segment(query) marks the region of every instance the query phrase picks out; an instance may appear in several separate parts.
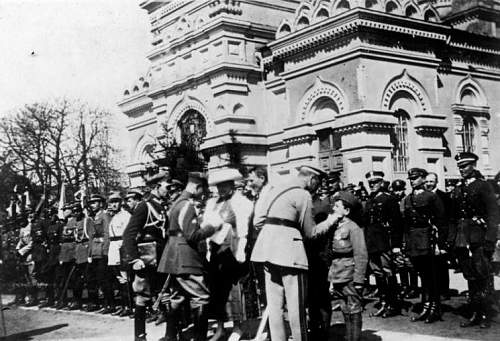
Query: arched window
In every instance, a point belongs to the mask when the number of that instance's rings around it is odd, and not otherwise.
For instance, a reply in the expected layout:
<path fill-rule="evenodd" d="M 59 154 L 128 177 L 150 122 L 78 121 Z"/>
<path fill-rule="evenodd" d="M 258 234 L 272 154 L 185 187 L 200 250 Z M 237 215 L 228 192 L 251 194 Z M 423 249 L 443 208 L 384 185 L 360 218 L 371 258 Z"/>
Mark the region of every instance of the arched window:
<path fill-rule="evenodd" d="M 329 17 L 329 15 L 328 11 L 324 8 L 323 8 L 319 10 L 316 15 L 316 20 L 318 21 L 323 20 Z"/>
<path fill-rule="evenodd" d="M 181 145 L 185 146 L 189 149 L 198 151 L 200 146 L 203 142 L 203 140 L 207 133 L 206 128 L 206 121 L 202 114 L 195 110 L 191 109 L 185 113 L 179 121 L 178 125 L 180 130 L 180 141 Z"/>
<path fill-rule="evenodd" d="M 389 1 L 386 5 L 385 11 L 388 13 L 392 13 L 396 11 L 398 7 L 397 6 L 395 2 L 391 1 Z"/>
<path fill-rule="evenodd" d="M 474 142 L 476 123 L 474 119 L 470 117 L 464 117 L 463 119 L 462 134 L 461 139 L 462 137 L 462 142 L 463 150 L 467 152 L 474 152 L 475 148 L 474 147 L 475 143 Z"/>
<path fill-rule="evenodd" d="M 368 8 L 372 8 L 377 5 L 377 0 L 366 0 L 365 3 L 365 7 Z"/>
<path fill-rule="evenodd" d="M 337 105 L 333 99 L 329 97 L 321 97 L 315 101 L 311 108 L 312 118 L 314 122 L 318 123 L 326 121 L 331 120 L 339 113 L 339 109 Z"/>
<path fill-rule="evenodd" d="M 415 7 L 411 5 L 406 8 L 405 15 L 408 17 L 416 17 L 417 13 L 417 11 Z"/>
<path fill-rule="evenodd" d="M 427 10 L 424 15 L 424 20 L 427 21 L 432 22 L 436 22 L 438 21 L 435 13 L 431 10 Z"/>
<path fill-rule="evenodd" d="M 407 112 L 403 110 L 399 109 L 395 111 L 395 116 L 397 120 L 397 124 L 393 128 L 391 136 L 391 140 L 393 147 L 392 152 L 393 168 L 395 172 L 406 172 L 409 162 L 408 135 L 409 116 Z"/>
<path fill-rule="evenodd" d="M 339 14 L 344 12 L 350 10 L 350 5 L 348 1 L 347 0 L 343 0 L 337 5 L 336 14 Z"/>
<path fill-rule="evenodd" d="M 297 23 L 297 30 L 299 30 L 309 25 L 309 21 L 307 17 L 301 17 Z"/>

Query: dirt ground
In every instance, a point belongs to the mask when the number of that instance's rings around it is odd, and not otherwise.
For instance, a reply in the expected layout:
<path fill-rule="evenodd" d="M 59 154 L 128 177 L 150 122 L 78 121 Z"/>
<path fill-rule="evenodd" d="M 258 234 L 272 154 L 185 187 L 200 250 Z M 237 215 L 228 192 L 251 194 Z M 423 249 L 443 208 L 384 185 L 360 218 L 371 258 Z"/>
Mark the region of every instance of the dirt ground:
<path fill-rule="evenodd" d="M 94 340 L 98 341 L 117 340 L 133 340 L 133 321 L 128 318 L 121 318 L 91 313 L 58 311 L 51 309 L 45 309 L 12 307 L 4 311 L 7 333 L 8 337 L 0 337 L 1 340 Z M 443 303 L 444 312 L 443 321 L 428 325 L 420 322 L 414 324 L 408 320 L 414 314 L 410 311 L 405 311 L 404 315 L 387 319 L 369 317 L 369 313 L 374 311 L 373 302 L 367 304 L 363 319 L 363 340 L 368 341 L 391 340 L 397 341 L 410 340 L 500 340 L 500 316 L 494 320 L 490 329 L 469 328 L 465 329 L 459 327 L 459 323 L 468 312 L 464 310 L 465 297 L 457 296 Z M 332 317 L 331 340 L 342 340 L 344 329 L 342 313 L 335 311 Z M 147 324 L 148 340 L 157 340 L 163 336 L 165 325 L 156 326 Z M 243 339 L 250 340 L 256 332 L 258 321 L 248 321 L 246 327 L 247 332 Z M 463 290 L 465 286 L 459 275 L 453 274 L 451 287 Z M 4 304 L 13 297 L 3 297 Z M 497 277 L 496 288 L 500 288 L 500 282 Z M 417 299 L 407 303 L 418 303 Z M 0 325 L 0 336 L 2 332 Z"/>

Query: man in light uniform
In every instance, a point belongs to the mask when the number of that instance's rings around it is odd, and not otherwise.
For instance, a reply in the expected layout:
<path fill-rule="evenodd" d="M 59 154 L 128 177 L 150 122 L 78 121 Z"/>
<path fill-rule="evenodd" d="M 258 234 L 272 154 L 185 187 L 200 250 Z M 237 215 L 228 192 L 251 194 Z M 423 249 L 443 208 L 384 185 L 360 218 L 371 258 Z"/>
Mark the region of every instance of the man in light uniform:
<path fill-rule="evenodd" d="M 312 214 L 312 200 L 309 192 L 317 189 L 320 183 L 319 178 L 324 172 L 316 168 L 308 166 L 302 166 L 299 171 L 298 176 L 289 183 L 274 186 L 263 199 L 266 203 L 255 212 L 254 225 L 262 228 L 258 236 L 252 253 L 251 261 L 264 263 L 265 273 L 266 293 L 269 315 L 269 324 L 272 341 L 287 341 L 283 316 L 283 308 L 286 301 L 289 320 L 294 341 L 308 340 L 305 311 L 306 301 L 306 284 L 308 272 L 308 261 L 303 239 L 312 237 L 315 233 L 316 227 Z M 327 219 L 325 223 L 330 225 L 331 220 Z"/>
<path fill-rule="evenodd" d="M 130 314 L 129 305 L 128 284 L 126 271 L 120 269 L 120 249 L 122 245 L 122 235 L 130 219 L 131 214 L 122 208 L 122 196 L 118 193 L 112 193 L 108 199 L 108 211 L 111 216 L 111 219 L 109 225 L 109 239 L 110 241 L 108 253 L 108 264 L 110 277 L 109 279 L 113 282 L 118 281 L 121 298 L 121 305 L 111 314 L 113 315 L 126 316 Z"/>

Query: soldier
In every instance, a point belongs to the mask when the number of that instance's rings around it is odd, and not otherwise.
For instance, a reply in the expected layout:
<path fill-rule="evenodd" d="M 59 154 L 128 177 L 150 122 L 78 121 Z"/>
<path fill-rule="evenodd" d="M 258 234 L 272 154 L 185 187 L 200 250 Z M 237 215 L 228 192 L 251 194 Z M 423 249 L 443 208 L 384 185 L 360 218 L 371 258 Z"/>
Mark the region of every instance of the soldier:
<path fill-rule="evenodd" d="M 395 255 L 394 261 L 400 277 L 401 285 L 400 298 L 413 299 L 418 297 L 418 273 L 414 270 L 410 260 L 403 246 L 402 252 Z M 399 179 L 395 179 L 390 186 L 391 193 L 398 201 L 400 205 L 403 199 L 406 195 L 406 181 Z"/>
<path fill-rule="evenodd" d="M 211 305 L 218 323 L 217 329 L 211 341 L 219 340 L 223 335 L 226 316 L 226 306 L 231 293 L 230 312 L 230 319 L 233 323 L 233 331 L 230 340 L 239 340 L 242 333 L 239 325 L 243 319 L 242 289 L 239 279 L 247 273 L 246 255 L 245 250 L 247 243 L 248 230 L 253 207 L 251 201 L 243 196 L 241 192 L 235 190 L 235 181 L 244 178 L 237 169 L 223 169 L 209 172 L 209 185 L 217 187 L 218 196 L 207 201 L 202 221 L 209 219 L 211 215 L 217 214 L 221 216 L 224 221 L 223 229 L 212 236 L 209 242 L 209 284 Z"/>
<path fill-rule="evenodd" d="M 69 228 L 74 231 L 75 244 L 75 268 L 72 279 L 73 299 L 71 303 L 63 309 L 68 310 L 76 310 L 82 308 L 82 298 L 83 290 L 87 283 L 87 272 L 89 241 L 89 237 L 87 231 L 86 222 L 80 202 L 74 202 L 72 206 L 72 212 L 73 218 L 68 221 Z"/>
<path fill-rule="evenodd" d="M 369 256 L 369 266 L 370 270 L 375 276 L 377 288 L 380 294 L 381 304 L 380 309 L 371 315 L 378 317 L 389 317 L 397 315 L 400 311 L 400 307 L 397 296 L 397 282 L 393 260 L 393 255 L 401 253 L 401 249 L 403 230 L 401 214 L 397 199 L 384 190 L 384 173 L 380 171 L 370 171 L 365 176 L 370 187 L 371 192 L 364 209 L 364 233 L 366 240 L 366 245 Z"/>
<path fill-rule="evenodd" d="M 206 340 L 208 324 L 207 315 L 207 306 L 209 302 L 210 294 L 207 282 L 207 264 L 199 249 L 199 243 L 212 235 L 221 228 L 224 221 L 218 214 L 212 214 L 204 220 L 203 225 L 199 224 L 193 201 L 203 196 L 205 178 L 201 173 L 191 172 L 188 176 L 188 182 L 185 189 L 170 210 L 170 215 L 168 233 L 168 240 L 157 271 L 171 275 L 171 285 L 168 294 L 163 295 L 163 302 L 168 306 L 166 330 L 164 340 L 177 340 L 178 328 L 179 302 L 189 300 L 191 309 L 194 314 L 193 336 L 195 341 Z"/>
<path fill-rule="evenodd" d="M 76 245 L 75 240 L 75 230 L 76 224 L 68 222 L 75 219 L 72 215 L 72 205 L 68 203 L 63 208 L 63 222 L 64 226 L 62 230 L 61 241 L 59 256 L 59 265 L 57 269 L 56 282 L 58 284 L 57 291 L 57 300 L 56 309 L 61 309 L 67 305 L 67 289 L 72 287 L 75 257 L 75 249 Z"/>
<path fill-rule="evenodd" d="M 49 211 L 49 217 L 50 221 L 46 230 L 47 254 L 46 259 L 42 271 L 45 275 L 47 287 L 46 292 L 46 301 L 39 306 L 40 308 L 49 307 L 53 307 L 55 304 L 56 298 L 55 294 L 57 269 L 59 261 L 60 244 L 61 240 L 62 230 L 64 225 L 57 215 L 57 209 L 51 208 Z"/>
<path fill-rule="evenodd" d="M 163 248 L 164 242 L 164 226 L 166 219 L 164 209 L 164 204 L 168 197 L 167 187 L 169 183 L 167 173 L 161 172 L 150 177 L 146 184 L 152 188 L 149 198 L 145 201 L 141 201 L 133 212 L 128 224 L 123 233 L 122 238 L 123 257 L 122 262 L 130 264 L 134 273 L 134 280 L 132 285 L 135 296 L 134 332 L 136 341 L 146 340 L 146 305 L 151 303 L 152 295 L 157 289 L 157 276 L 156 272 L 157 264 L 157 257 Z"/>
<path fill-rule="evenodd" d="M 309 191 L 315 191 L 320 183 L 319 177 L 325 173 L 317 168 L 307 166 L 301 166 L 297 178 L 288 183 L 277 185 L 271 188 L 264 199 L 264 205 L 256 207 L 254 222 L 255 227 L 262 228 L 258 236 L 250 259 L 255 262 L 264 263 L 267 302 L 267 308 L 269 312 L 269 323 L 272 340 L 281 341 L 287 340 L 283 317 L 283 309 L 286 297 L 286 302 L 293 339 L 299 341 L 308 339 L 305 312 L 307 280 L 309 266 L 303 239 L 313 237 L 316 229 L 312 214 L 312 200 Z"/>
<path fill-rule="evenodd" d="M 38 304 L 36 295 L 38 294 L 36 288 L 37 282 L 34 275 L 35 263 L 32 257 L 33 239 L 32 230 L 32 226 L 35 222 L 35 215 L 32 211 L 28 211 L 27 224 L 19 230 L 19 240 L 16 249 L 20 258 L 25 281 L 25 286 L 24 303 L 28 306 L 33 306 Z"/>
<path fill-rule="evenodd" d="M 330 282 L 330 290 L 340 303 L 341 309 L 344 316 L 346 328 L 346 341 L 358 341 L 361 339 L 362 323 L 362 293 L 368 259 L 368 255 L 365 243 L 365 238 L 362 229 L 350 218 L 353 213 L 361 208 L 361 204 L 357 198 L 349 192 L 342 191 L 335 198 L 332 218 L 327 219 L 329 227 L 335 224 L 336 228 L 334 232 L 333 242 L 331 246 L 332 262 L 329 269 L 328 279 Z"/>
<path fill-rule="evenodd" d="M 460 327 L 468 327 L 477 325 L 481 328 L 490 328 L 490 317 L 488 313 L 488 306 L 492 293 L 492 288 L 490 284 L 490 261 L 491 255 L 495 248 L 495 243 L 499 247 L 500 231 L 498 225 L 500 221 L 499 213 L 491 186 L 484 180 L 479 172 L 475 169 L 478 156 L 469 152 L 462 152 L 455 156 L 462 180 L 452 193 L 452 217 L 454 224 L 450 225 L 449 241 L 454 250 L 463 273 L 468 285 L 471 309 L 473 313 L 470 319 L 462 323 Z"/>
<path fill-rule="evenodd" d="M 126 198 L 126 209 L 132 214 L 135 209 L 140 202 L 141 202 L 143 195 L 141 191 L 134 189 L 136 190 L 131 190 L 127 193 Z"/>
<path fill-rule="evenodd" d="M 122 245 L 122 235 L 131 217 L 130 213 L 123 209 L 122 208 L 122 196 L 118 193 L 112 193 L 108 199 L 108 211 L 111 216 L 108 233 L 110 241 L 108 255 L 108 266 L 109 272 L 108 281 L 119 284 L 119 290 L 121 298 L 121 304 L 111 315 L 123 316 L 127 316 L 131 314 L 129 307 L 130 305 L 128 301 L 129 299 L 128 289 L 129 285 L 127 281 L 127 273 L 120 268 L 120 248 Z"/>
<path fill-rule="evenodd" d="M 449 215 L 451 211 L 451 200 L 449 194 L 444 192 L 437 187 L 438 181 L 438 175 L 431 171 L 426 178 L 426 188 L 427 190 L 435 193 L 442 202 L 444 209 L 444 216 L 443 218 L 444 222 L 443 229 L 444 233 L 441 233 L 439 237 L 444 238 L 448 236 Z M 447 250 L 441 250 L 441 254 L 436 256 L 436 259 L 438 263 L 438 273 L 440 274 L 439 283 L 440 293 L 446 301 L 450 298 L 450 284 L 448 260 L 448 254 Z M 439 243 L 447 243 L 446 239 Z"/>
<path fill-rule="evenodd" d="M 406 241 L 406 249 L 408 254 L 415 269 L 421 277 L 423 294 L 422 292 L 423 309 L 421 313 L 411 319 L 412 322 L 419 321 L 425 321 L 425 323 L 433 323 L 441 318 L 440 303 L 440 295 L 438 283 L 438 270 L 435 258 L 439 254 L 439 250 L 446 247 L 440 243 L 443 239 L 438 236 L 443 232 L 443 223 L 444 209 L 442 204 L 436 194 L 425 190 L 425 178 L 427 175 L 427 171 L 420 168 L 413 168 L 408 171 L 408 175 L 412 188 L 412 192 L 404 198 L 402 202 L 405 227 Z"/>
<path fill-rule="evenodd" d="M 330 325 L 331 315 L 331 306 L 328 279 L 328 274 L 329 266 L 331 262 L 330 251 L 331 244 L 333 237 L 332 233 L 326 233 L 313 239 L 306 240 L 305 243 L 309 264 L 308 277 L 308 299 L 309 327 L 311 340 L 327 340 Z M 336 192 L 330 194 L 327 187 L 325 190 L 326 194 L 323 198 L 317 193 L 311 192 L 312 200 L 312 214 L 316 224 L 326 220 L 332 209 L 335 199 Z M 335 181 L 331 177 L 330 182 Z"/>
<path fill-rule="evenodd" d="M 98 194 L 93 194 L 88 201 L 89 207 L 89 217 L 87 225 L 87 231 L 89 239 L 88 258 L 88 281 L 89 303 L 88 308 L 94 310 L 99 304 L 98 297 L 99 287 L 102 291 L 104 296 L 104 305 L 96 312 L 104 314 L 111 314 L 114 310 L 114 296 L 111 284 L 108 279 L 108 270 L 107 265 L 108 261 L 109 239 L 109 229 L 108 229 L 110 218 L 108 214 L 104 209 L 105 198 Z"/>
<path fill-rule="evenodd" d="M 34 264 L 34 276 L 39 284 L 46 284 L 46 278 L 43 270 L 47 257 L 47 237 L 46 233 L 48 228 L 49 222 L 47 218 L 47 214 L 44 212 L 39 219 L 35 219 L 32 223 L 32 238 L 33 244 L 31 253 Z M 34 289 L 33 295 L 35 299 L 36 304 L 38 304 L 38 284 Z"/>

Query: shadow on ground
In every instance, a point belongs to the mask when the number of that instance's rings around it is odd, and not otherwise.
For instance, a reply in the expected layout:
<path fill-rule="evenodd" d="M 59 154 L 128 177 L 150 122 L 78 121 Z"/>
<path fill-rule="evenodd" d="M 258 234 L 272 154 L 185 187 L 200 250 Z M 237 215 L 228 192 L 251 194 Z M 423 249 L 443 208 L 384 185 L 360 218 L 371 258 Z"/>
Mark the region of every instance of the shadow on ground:
<path fill-rule="evenodd" d="M 36 336 L 51 332 L 68 326 L 68 325 L 69 324 L 66 323 L 62 324 L 58 324 L 53 326 L 35 329 L 18 333 L 10 335 L 4 337 L 0 337 L 0 341 L 24 341 L 33 340 L 33 337 Z"/>

